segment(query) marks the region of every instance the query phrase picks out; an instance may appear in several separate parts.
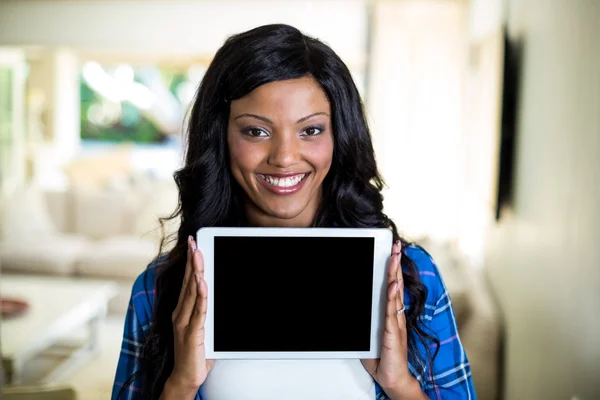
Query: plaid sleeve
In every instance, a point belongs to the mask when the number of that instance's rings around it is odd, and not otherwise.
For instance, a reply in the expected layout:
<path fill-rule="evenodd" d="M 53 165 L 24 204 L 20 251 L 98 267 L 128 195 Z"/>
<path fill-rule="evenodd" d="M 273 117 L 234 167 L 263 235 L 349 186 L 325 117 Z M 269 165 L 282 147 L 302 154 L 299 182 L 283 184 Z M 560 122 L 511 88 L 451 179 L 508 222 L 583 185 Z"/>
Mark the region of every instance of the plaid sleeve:
<path fill-rule="evenodd" d="M 454 312 L 449 294 L 438 268 L 431 256 L 421 248 L 416 246 L 412 246 L 405 251 L 415 263 L 419 272 L 422 283 L 426 286 L 428 292 L 424 311 L 420 318 L 433 336 L 437 337 L 440 342 L 439 349 L 433 361 L 432 369 L 428 370 L 426 366 L 419 368 L 409 364 L 410 373 L 420 382 L 422 391 L 430 398 L 435 399 L 451 400 L 458 399 L 476 399 L 476 394 L 473 385 L 470 366 L 459 336 Z M 389 399 L 377 384 L 376 387 L 376 400 L 385 400 Z M 435 353 L 437 346 L 432 340 L 425 340 L 432 357 Z M 405 291 L 405 299 L 406 307 L 410 308 L 410 299 Z M 418 346 L 423 350 L 422 346 Z"/>
<path fill-rule="evenodd" d="M 119 360 L 117 366 L 111 400 L 142 400 L 142 377 L 135 376 L 138 366 L 140 355 L 145 338 L 145 333 L 151 321 L 152 315 L 152 306 L 154 294 L 154 268 L 151 266 L 138 277 L 134 284 L 125 319 L 122 345 Z"/>
<path fill-rule="evenodd" d="M 433 362 L 433 366 L 422 383 L 423 390 L 431 399 L 477 399 L 472 380 L 471 368 L 459 336 L 457 325 L 451 299 L 439 270 L 433 259 L 423 249 L 416 247 L 411 254 L 415 259 L 422 279 L 429 291 L 425 315 L 424 319 L 429 323 L 429 329 L 440 342 L 437 354 Z M 430 350 L 433 355 L 437 347 L 433 341 L 427 341 Z"/>

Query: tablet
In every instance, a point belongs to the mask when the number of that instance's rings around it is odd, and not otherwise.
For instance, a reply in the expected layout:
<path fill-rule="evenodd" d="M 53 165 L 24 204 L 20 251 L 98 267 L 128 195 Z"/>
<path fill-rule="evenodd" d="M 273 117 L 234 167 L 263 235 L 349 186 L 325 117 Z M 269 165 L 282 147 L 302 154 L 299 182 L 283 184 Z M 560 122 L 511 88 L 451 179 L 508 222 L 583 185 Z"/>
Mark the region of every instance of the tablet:
<path fill-rule="evenodd" d="M 206 359 L 316 359 L 379 358 L 385 317 L 386 287 L 386 266 L 391 255 L 392 232 L 387 229 L 317 228 L 202 228 L 197 233 L 197 243 L 205 261 L 205 277 L 208 287 L 208 303 L 205 327 Z"/>

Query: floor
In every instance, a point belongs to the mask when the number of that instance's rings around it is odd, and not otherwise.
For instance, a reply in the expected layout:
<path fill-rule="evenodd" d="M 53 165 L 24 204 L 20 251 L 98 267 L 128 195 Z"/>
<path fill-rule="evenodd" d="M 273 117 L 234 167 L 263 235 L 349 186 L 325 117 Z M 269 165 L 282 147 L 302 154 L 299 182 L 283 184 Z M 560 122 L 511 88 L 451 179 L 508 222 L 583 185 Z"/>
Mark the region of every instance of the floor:
<path fill-rule="evenodd" d="M 102 350 L 99 355 L 78 372 L 67 379 L 66 383 L 72 386 L 77 392 L 79 400 L 105 400 L 111 397 L 113 382 L 122 341 L 124 315 L 114 315 L 108 317 L 102 332 Z"/>
<path fill-rule="evenodd" d="M 114 376 L 121 346 L 123 327 L 124 315 L 110 315 L 102 328 L 101 337 L 101 350 L 100 354 L 90 361 L 82 368 L 70 376 L 63 382 L 59 383 L 68 385 L 75 389 L 79 400 L 103 400 L 110 399 L 112 391 Z M 27 366 L 27 372 L 25 376 L 25 383 L 29 382 L 33 382 L 51 368 L 60 359 L 56 357 L 45 357 L 29 363 Z M 86 333 L 84 332 L 72 334 L 74 339 Z"/>

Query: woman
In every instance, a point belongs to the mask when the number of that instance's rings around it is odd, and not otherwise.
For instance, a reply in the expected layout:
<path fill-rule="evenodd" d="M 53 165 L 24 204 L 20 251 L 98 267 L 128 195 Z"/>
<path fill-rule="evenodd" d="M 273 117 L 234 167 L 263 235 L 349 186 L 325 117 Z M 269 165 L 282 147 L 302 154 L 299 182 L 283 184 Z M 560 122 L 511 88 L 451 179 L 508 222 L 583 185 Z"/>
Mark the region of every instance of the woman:
<path fill-rule="evenodd" d="M 366 399 L 475 398 L 468 361 L 458 337 L 451 303 L 436 266 L 425 251 L 400 239 L 394 224 L 382 211 L 382 180 L 377 171 L 372 144 L 360 98 L 347 67 L 329 47 L 287 25 L 266 25 L 229 38 L 217 53 L 198 90 L 190 118 L 185 166 L 174 175 L 179 188 L 179 206 L 173 217 L 181 221 L 173 250 L 159 257 L 135 282 L 125 325 L 123 345 L 112 398 L 185 399 L 323 399 L 327 398 Z M 203 261 L 192 237 L 199 228 L 210 226 L 333 227 L 385 227 L 392 230 L 396 241 L 388 267 L 388 300 L 381 358 L 376 360 L 349 360 L 211 361 L 204 358 L 203 329 L 209 289 L 202 277 Z"/>

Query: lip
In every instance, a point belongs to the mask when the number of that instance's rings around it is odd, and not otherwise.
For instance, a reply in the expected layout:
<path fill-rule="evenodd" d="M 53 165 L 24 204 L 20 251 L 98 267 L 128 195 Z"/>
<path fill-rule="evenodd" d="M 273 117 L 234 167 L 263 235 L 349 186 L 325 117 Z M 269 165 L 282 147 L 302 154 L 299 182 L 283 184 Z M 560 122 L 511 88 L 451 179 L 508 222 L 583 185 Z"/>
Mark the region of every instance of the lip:
<path fill-rule="evenodd" d="M 271 184 L 265 180 L 257 176 L 258 181 L 267 189 L 272 192 L 279 195 L 286 195 L 293 194 L 299 191 L 303 187 L 305 182 L 307 181 L 311 174 L 309 171 L 304 178 L 299 183 L 294 186 L 284 188 L 277 186 Z M 260 174 L 262 175 L 266 175 L 281 178 L 298 175 L 303 173 L 292 173 L 290 174 Z"/>
<path fill-rule="evenodd" d="M 299 175 L 304 174 L 308 175 L 310 172 L 297 172 L 293 173 L 289 173 L 281 174 L 274 173 L 276 174 L 267 173 L 269 174 L 264 173 L 259 175 L 271 176 L 279 178 L 283 178 L 288 177 L 295 176 Z"/>

